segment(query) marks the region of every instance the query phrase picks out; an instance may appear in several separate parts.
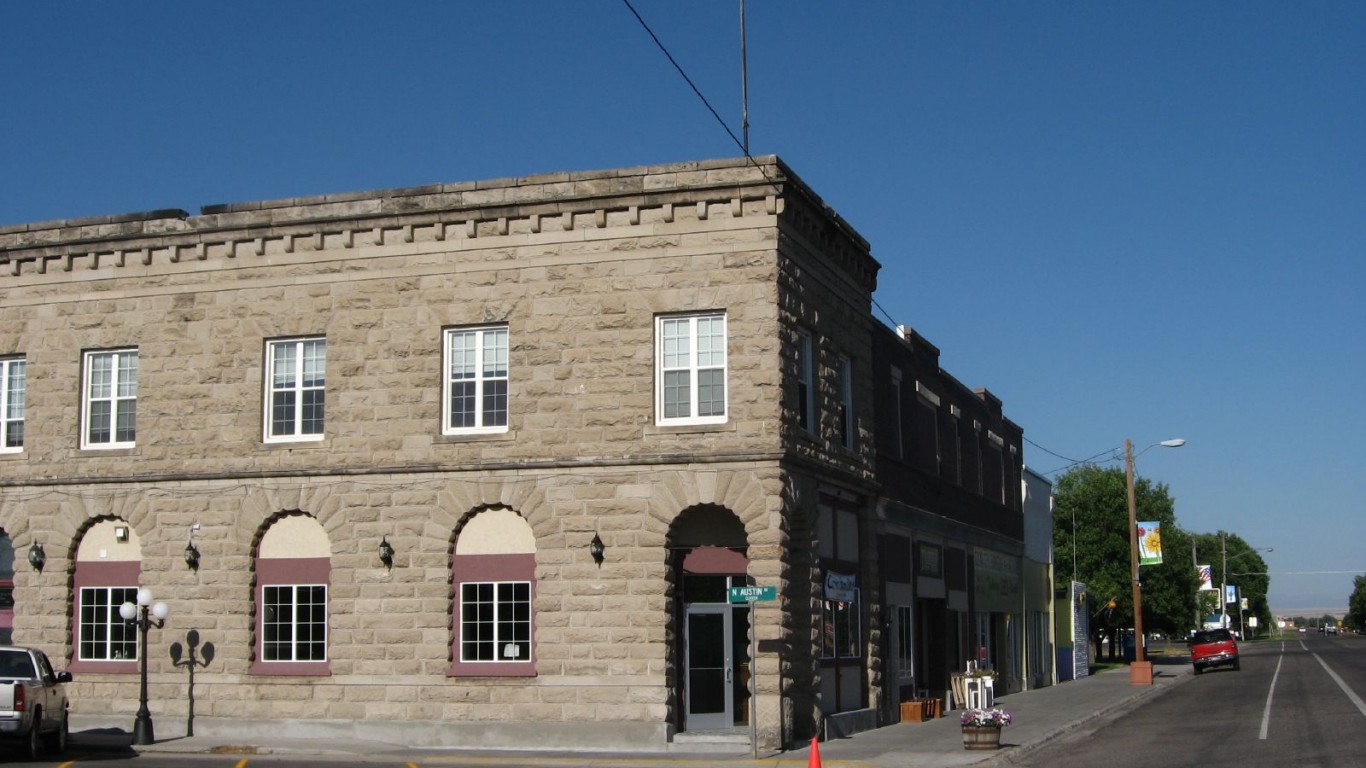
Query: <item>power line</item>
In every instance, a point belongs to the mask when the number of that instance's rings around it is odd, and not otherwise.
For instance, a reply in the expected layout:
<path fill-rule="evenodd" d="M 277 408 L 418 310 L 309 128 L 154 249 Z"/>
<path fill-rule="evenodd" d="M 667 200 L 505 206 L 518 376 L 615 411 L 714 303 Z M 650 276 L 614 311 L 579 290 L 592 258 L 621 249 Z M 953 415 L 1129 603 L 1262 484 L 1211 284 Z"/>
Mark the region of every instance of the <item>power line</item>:
<path fill-rule="evenodd" d="M 777 189 L 777 185 L 767 172 L 750 154 L 748 144 L 748 114 L 746 105 L 744 120 L 746 137 L 745 142 L 739 139 L 674 57 L 635 8 L 629 0 L 621 0 L 661 51 L 741 152 L 743 156 L 761 173 L 771 186 Z M 747 90 L 747 74 L 744 88 Z"/>

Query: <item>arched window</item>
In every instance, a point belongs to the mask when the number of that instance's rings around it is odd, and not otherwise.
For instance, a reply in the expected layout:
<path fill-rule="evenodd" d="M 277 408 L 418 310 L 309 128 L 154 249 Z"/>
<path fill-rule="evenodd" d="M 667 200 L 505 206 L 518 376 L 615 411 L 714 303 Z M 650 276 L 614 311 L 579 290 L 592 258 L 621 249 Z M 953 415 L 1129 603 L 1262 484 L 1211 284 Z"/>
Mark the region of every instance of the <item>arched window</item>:
<path fill-rule="evenodd" d="M 535 597 L 535 539 L 530 526 L 514 511 L 503 507 L 480 512 L 465 525 L 457 538 L 452 561 L 454 592 L 453 628 L 455 643 L 450 676 L 535 676 L 535 658 L 533 601 Z"/>
<path fill-rule="evenodd" d="M 282 517 L 273 522 L 262 537 L 256 556 L 256 586 L 254 596 L 256 607 L 254 658 L 250 673 L 264 675 L 330 675 L 328 659 L 328 595 L 330 579 L 330 542 L 320 524 L 308 514 L 297 513 Z"/>
<path fill-rule="evenodd" d="M 110 519 L 97 522 L 85 532 L 76 550 L 73 580 L 73 604 L 74 652 L 70 668 L 72 672 L 137 673 L 137 645 L 135 628 L 120 617 L 119 608 L 125 602 L 135 602 L 140 580 L 141 550 L 139 536 L 126 521 Z"/>

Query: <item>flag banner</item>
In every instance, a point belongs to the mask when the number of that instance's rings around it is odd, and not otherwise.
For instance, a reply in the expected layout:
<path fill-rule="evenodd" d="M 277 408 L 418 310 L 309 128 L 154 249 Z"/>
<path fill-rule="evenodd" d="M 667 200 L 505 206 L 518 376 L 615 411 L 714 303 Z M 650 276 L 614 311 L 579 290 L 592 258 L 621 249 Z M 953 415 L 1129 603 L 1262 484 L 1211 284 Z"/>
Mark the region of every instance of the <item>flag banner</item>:
<path fill-rule="evenodd" d="M 1225 605 L 1239 602 L 1238 601 L 1237 585 L 1226 585 L 1226 589 L 1224 601 Z"/>
<path fill-rule="evenodd" d="M 1162 555 L 1160 533 L 1160 524 L 1156 522 L 1139 522 L 1138 528 L 1140 565 L 1156 565 L 1162 563 Z"/>
<path fill-rule="evenodd" d="M 1212 584 L 1212 565 L 1198 565 L 1197 568 L 1200 586 L 1199 591 L 1218 591 L 1218 588 Z"/>

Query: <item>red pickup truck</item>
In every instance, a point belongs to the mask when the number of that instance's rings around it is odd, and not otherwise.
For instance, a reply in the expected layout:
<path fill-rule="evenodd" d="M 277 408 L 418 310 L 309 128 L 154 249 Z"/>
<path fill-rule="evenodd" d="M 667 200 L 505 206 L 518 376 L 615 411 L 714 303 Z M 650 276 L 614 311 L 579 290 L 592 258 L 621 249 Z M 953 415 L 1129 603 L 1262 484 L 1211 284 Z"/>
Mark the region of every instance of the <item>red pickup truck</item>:
<path fill-rule="evenodd" d="M 68 701 L 64 684 L 73 680 L 69 672 L 55 672 L 45 654 L 36 649 L 0 645 L 0 738 L 21 740 L 23 754 L 30 760 L 37 760 L 45 746 L 58 755 L 66 750 L 68 736 Z"/>
<path fill-rule="evenodd" d="M 1239 655 L 1237 645 L 1230 631 L 1226 629 L 1210 629 L 1196 632 L 1188 642 L 1194 673 L 1201 674 L 1205 668 L 1228 665 L 1236 671 L 1240 669 Z"/>

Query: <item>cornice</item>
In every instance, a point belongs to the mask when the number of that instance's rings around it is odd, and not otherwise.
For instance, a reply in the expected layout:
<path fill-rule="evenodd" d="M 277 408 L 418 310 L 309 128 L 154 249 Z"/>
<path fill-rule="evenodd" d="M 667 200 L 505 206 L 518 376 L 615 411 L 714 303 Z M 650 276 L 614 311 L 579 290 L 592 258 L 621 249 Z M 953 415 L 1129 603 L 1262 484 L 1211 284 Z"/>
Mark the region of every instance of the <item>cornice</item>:
<path fill-rule="evenodd" d="M 802 187 L 775 156 L 753 159 L 717 160 L 577 173 L 555 173 L 519 178 L 207 206 L 196 216 L 174 209 L 0 227 L 0 278 L 30 273 L 152 263 L 153 259 L 173 261 L 262 256 L 269 250 L 293 253 L 303 240 L 313 249 L 390 244 L 424 239 L 471 238 L 505 235 L 513 230 L 534 233 L 593 228 L 640 224 L 645 211 L 651 221 L 670 223 L 684 206 L 695 219 L 708 219 L 723 205 L 731 217 L 744 216 L 747 206 L 773 216 L 783 211 L 785 194 L 795 185 Z"/>

